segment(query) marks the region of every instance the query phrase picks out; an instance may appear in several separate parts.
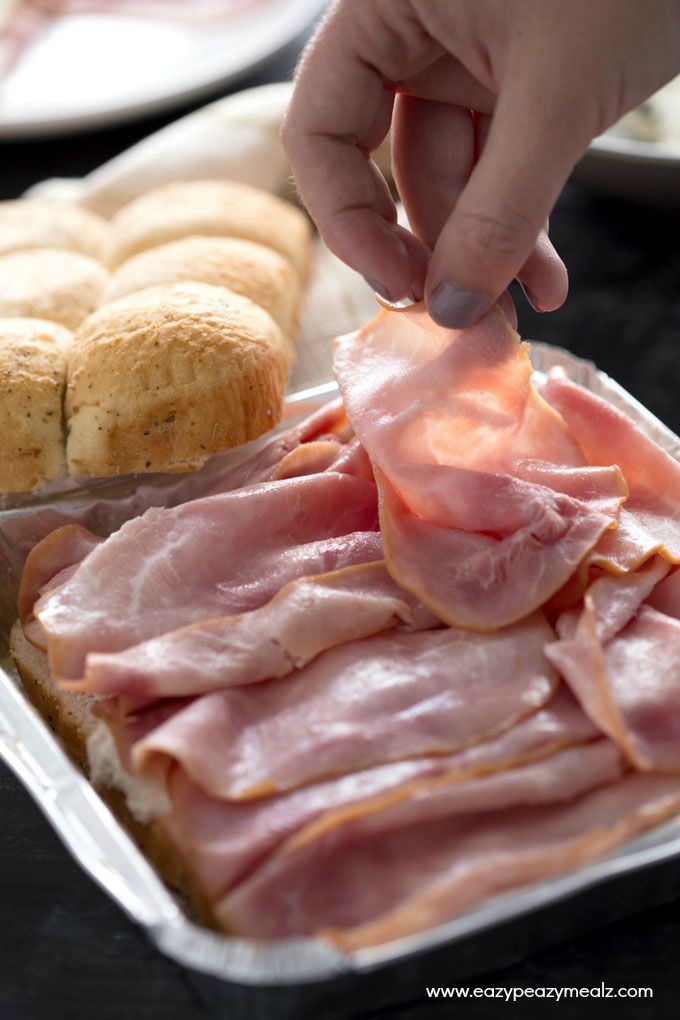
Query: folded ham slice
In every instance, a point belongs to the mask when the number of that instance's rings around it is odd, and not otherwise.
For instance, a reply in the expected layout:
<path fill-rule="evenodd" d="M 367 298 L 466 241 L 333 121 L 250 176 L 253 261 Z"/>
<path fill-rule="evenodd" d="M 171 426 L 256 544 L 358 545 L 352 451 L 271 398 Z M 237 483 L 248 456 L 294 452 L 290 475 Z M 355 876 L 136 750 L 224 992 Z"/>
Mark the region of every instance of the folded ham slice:
<path fill-rule="evenodd" d="M 549 379 L 543 391 L 545 398 L 559 411 L 582 448 L 589 463 L 595 465 L 619 465 L 629 486 L 629 496 L 620 517 L 617 529 L 603 536 L 593 552 L 592 562 L 616 573 L 630 572 L 658 552 L 674 563 L 680 563 L 680 463 L 657 444 L 626 415 L 591 392 L 572 383 L 565 377 L 556 375 Z"/>
<path fill-rule="evenodd" d="M 451 617 L 459 618 L 464 625 L 476 630 L 491 630 L 491 621 L 513 620 L 522 604 L 522 617 L 527 604 L 543 604 L 547 584 L 552 588 L 565 573 L 565 560 L 576 559 L 594 536 L 592 513 L 576 501 L 567 501 L 559 511 L 553 507 L 536 505 L 532 493 L 521 493 L 516 483 L 502 476 L 486 476 L 483 480 L 484 493 L 476 483 L 468 488 L 470 515 L 473 520 L 476 499 L 493 501 L 510 512 L 513 497 L 518 497 L 525 507 L 532 501 L 535 505 L 535 516 L 529 528 L 521 527 L 501 541 L 490 535 L 455 528 L 411 513 L 382 473 L 375 471 L 380 488 L 383 551 L 391 572 L 403 586 L 409 588 L 450 622 Z M 574 566 L 570 565 L 567 572 L 571 576 Z"/>
<path fill-rule="evenodd" d="M 487 636 L 451 628 L 413 633 L 390 632 L 333 648 L 284 680 L 218 691 L 198 698 L 135 742 L 128 755 L 134 768 L 142 769 L 154 764 L 159 755 L 175 759 L 205 791 L 227 799 L 248 799 L 299 786 L 314 780 L 412 756 L 452 753 L 506 729 L 547 702 L 557 690 L 558 677 L 543 655 L 543 646 L 554 634 L 540 613 L 519 624 Z"/>
<path fill-rule="evenodd" d="M 448 920 L 492 893 L 562 872 L 603 854 L 624 837 L 667 815 L 680 804 L 680 780 L 636 776 L 622 779 L 621 756 L 609 741 L 601 740 L 587 746 L 563 750 L 541 761 L 466 782 L 435 781 L 421 785 L 412 795 L 371 813 L 353 815 L 343 824 L 328 829 L 321 820 L 294 835 L 263 866 L 220 901 L 215 914 L 228 929 L 259 937 L 277 937 L 322 932 L 351 948 L 384 942 Z"/>
<path fill-rule="evenodd" d="M 599 728 L 618 744 L 637 769 L 664 772 L 680 772 L 680 620 L 655 609 L 645 601 L 668 572 L 670 565 L 661 557 L 655 557 L 639 570 L 624 577 L 601 576 L 586 592 L 582 610 L 570 609 L 557 620 L 559 640 L 546 647 L 546 654 L 568 682 L 586 712 Z M 673 589 L 667 587 L 656 604 L 667 605 Z"/>
<path fill-rule="evenodd" d="M 371 458 L 382 495 L 381 520 L 386 558 L 391 574 L 447 622 L 479 630 L 493 630 L 527 616 L 563 586 L 603 533 L 613 525 L 628 489 L 618 467 L 591 468 L 561 417 L 545 403 L 532 386 L 528 352 L 497 307 L 471 329 L 460 332 L 439 328 L 421 311 L 382 313 L 362 331 L 336 340 L 335 369 L 352 427 Z"/>
<path fill-rule="evenodd" d="M 27 558 L 22 573 L 18 599 L 18 615 L 27 638 L 38 647 L 44 648 L 46 639 L 41 626 L 34 616 L 34 607 L 38 596 L 57 587 L 68 579 L 82 560 L 104 540 L 79 524 L 70 524 L 61 527 L 52 532 L 32 549 Z"/>
<path fill-rule="evenodd" d="M 381 561 L 291 581 L 261 608 L 235 616 L 223 617 L 192 625 L 162 635 L 118 653 L 88 655 L 84 680 L 68 686 L 109 695 L 129 694 L 137 698 L 136 707 L 153 698 L 194 694 L 281 677 L 301 668 L 328 648 L 391 629 L 422 630 L 440 626 L 438 618 L 393 581 Z"/>
<path fill-rule="evenodd" d="M 292 578 L 341 568 L 347 564 L 378 559 L 380 555 L 375 484 L 354 475 L 329 472 L 262 484 L 197 500 L 169 509 L 152 509 L 126 525 L 90 553 L 64 585 L 45 593 L 33 610 L 46 633 L 51 671 L 56 680 L 78 680 L 83 676 L 86 656 L 91 651 L 116 651 L 194 622 L 260 607 Z"/>
<path fill-rule="evenodd" d="M 252 801 L 238 803 L 220 800 L 203 792 L 180 767 L 174 767 L 169 774 L 169 791 L 173 806 L 172 816 L 164 821 L 183 856 L 190 860 L 204 890 L 212 897 L 222 895 L 262 863 L 283 842 L 317 818 L 326 830 L 346 823 L 350 818 L 372 813 L 412 795 L 417 786 L 436 777 L 447 777 L 448 782 L 467 780 L 534 760 L 576 743 L 583 745 L 600 734 L 564 686 L 549 705 L 529 716 L 499 736 L 452 755 L 426 756 L 382 765 L 304 786 L 297 790 Z"/>

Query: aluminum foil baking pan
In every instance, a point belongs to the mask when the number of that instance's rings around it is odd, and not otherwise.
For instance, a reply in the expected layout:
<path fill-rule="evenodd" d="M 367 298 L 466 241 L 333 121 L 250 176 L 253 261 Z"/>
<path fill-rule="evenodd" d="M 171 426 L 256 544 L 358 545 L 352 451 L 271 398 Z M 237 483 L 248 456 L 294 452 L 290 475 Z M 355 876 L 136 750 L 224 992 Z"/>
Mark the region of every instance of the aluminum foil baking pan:
<path fill-rule="evenodd" d="M 577 872 L 497 897 L 440 927 L 389 944 L 345 954 L 316 938 L 265 941 L 220 935 L 194 924 L 180 902 L 166 887 L 88 781 L 73 764 L 23 693 L 9 660 L 6 641 L 0 646 L 0 754 L 26 787 L 74 857 L 164 953 L 183 967 L 203 999 L 237 1019 L 264 1020 L 268 1017 L 323 1020 L 347 1017 L 422 997 L 427 985 L 460 983 L 475 974 L 506 964 L 539 948 L 680 895 L 680 816 L 621 847 L 611 856 Z M 680 439 L 622 388 L 592 364 L 558 348 L 533 343 L 532 358 L 537 384 L 554 368 L 626 412 L 672 455 L 680 460 Z M 24 509 L 66 513 L 96 503 L 109 508 L 126 499 L 134 509 L 134 491 L 162 503 L 169 484 L 174 500 L 183 482 L 147 479 L 140 483 L 103 482 L 52 498 L 47 494 Z M 338 392 L 334 382 L 289 397 L 292 407 L 307 410 Z M 4 571 L 4 628 L 13 622 L 11 569 Z M 20 518 L 21 508 L 0 510 L 0 527 Z M 216 471 L 231 461 L 224 454 Z"/>

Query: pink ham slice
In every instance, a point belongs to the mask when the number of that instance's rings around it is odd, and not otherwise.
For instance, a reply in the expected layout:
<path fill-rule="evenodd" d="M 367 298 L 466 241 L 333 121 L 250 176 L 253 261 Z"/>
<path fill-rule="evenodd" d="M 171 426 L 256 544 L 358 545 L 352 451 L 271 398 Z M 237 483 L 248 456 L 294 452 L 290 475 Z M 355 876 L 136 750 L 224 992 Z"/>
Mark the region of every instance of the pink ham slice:
<path fill-rule="evenodd" d="M 417 785 L 445 775 L 451 783 L 506 769 L 545 756 L 563 748 L 592 740 L 599 733 L 564 687 L 548 706 L 532 714 L 497 738 L 476 745 L 456 754 L 416 758 L 371 768 L 313 784 L 288 793 L 243 803 L 222 801 L 205 794 L 178 766 L 171 770 L 168 786 L 174 810 L 170 821 L 166 820 L 179 849 L 192 863 L 204 890 L 212 897 L 223 894 L 252 871 L 290 836 L 320 817 L 325 827 L 339 826 L 354 816 L 372 813 L 411 795 Z"/>
<path fill-rule="evenodd" d="M 381 513 L 384 555 L 392 573 L 404 587 L 408 587 L 430 606 L 443 608 L 442 613 L 461 620 L 472 629 L 485 630 L 492 620 L 512 620 L 521 604 L 541 604 L 545 594 L 546 576 L 562 578 L 565 555 L 579 556 L 583 541 L 589 543 L 594 535 L 592 513 L 575 501 L 566 501 L 562 510 L 538 505 L 530 527 L 522 527 L 501 541 L 489 535 L 459 529 L 411 514 L 383 474 L 376 472 L 381 492 Z M 481 499 L 495 500 L 501 516 L 505 507 L 506 521 L 513 510 L 513 497 L 518 497 L 525 507 L 532 494 L 521 494 L 506 476 L 486 476 L 482 483 L 487 492 L 482 493 L 477 485 L 472 486 Z M 473 507 L 480 505 L 470 501 L 470 517 L 474 519 Z"/>
<path fill-rule="evenodd" d="M 33 621 L 33 609 L 38 596 L 54 583 L 55 578 L 65 576 L 61 573 L 78 564 L 104 540 L 82 526 L 75 524 L 69 524 L 55 530 L 35 546 L 27 557 L 22 574 L 18 600 L 18 615 L 28 637 Z"/>
<path fill-rule="evenodd" d="M 680 809 L 680 785 L 675 777 L 631 774 L 616 783 L 596 790 L 572 802 L 551 807 L 519 807 L 496 815 L 474 819 L 465 833 L 456 838 L 456 821 L 442 822 L 419 834 L 413 829 L 383 847 L 385 854 L 369 855 L 369 873 L 364 875 L 369 884 L 394 866 L 395 870 L 386 888 L 387 908 L 384 914 L 346 931 L 330 930 L 321 933 L 346 950 L 384 943 L 439 924 L 470 910 L 492 895 L 577 870 L 606 856 L 624 842 L 671 817 Z M 340 889 L 355 860 L 349 858 L 334 876 L 333 887 Z M 412 846 L 415 852 L 409 863 L 414 872 L 408 875 L 405 864 Z M 451 837 L 455 838 L 455 855 L 451 854 Z"/>
<path fill-rule="evenodd" d="M 647 605 L 663 614 L 680 620 L 680 568 L 672 571 L 664 580 L 657 584 L 646 600 Z"/>
<path fill-rule="evenodd" d="M 546 647 L 546 654 L 568 682 L 586 712 L 599 728 L 619 745 L 636 768 L 649 771 L 680 772 L 680 620 L 651 607 L 645 601 L 668 572 L 669 565 L 662 557 L 655 557 L 639 570 L 624 577 L 602 576 L 587 590 L 582 611 L 571 609 L 558 619 L 557 626 L 560 640 Z M 662 593 L 658 600 L 662 605 L 669 596 Z"/>
<path fill-rule="evenodd" d="M 285 676 L 295 669 L 300 669 L 326 649 L 390 629 L 421 630 L 439 626 L 438 618 L 394 582 L 382 562 L 347 567 L 330 573 L 292 580 L 262 607 L 240 615 L 218 618 L 173 631 L 118 653 L 88 655 L 84 680 L 69 687 L 111 695 L 127 694 L 140 698 L 135 707 L 152 698 L 196 694 Z"/>
<path fill-rule="evenodd" d="M 327 470 L 336 461 L 341 450 L 341 445 L 335 440 L 315 440 L 300 445 L 294 450 L 288 453 L 279 463 L 273 471 L 271 476 L 273 480 L 279 480 L 302 476 Z"/>
<path fill-rule="evenodd" d="M 357 476 L 330 472 L 264 484 L 198 500 L 170 509 L 152 509 L 126 525 L 88 555 L 65 584 L 47 593 L 33 609 L 47 636 L 50 666 L 54 679 L 72 681 L 83 677 L 86 655 L 94 651 L 117 651 L 188 624 L 260 607 L 292 578 L 380 558 L 375 485 Z"/>
<path fill-rule="evenodd" d="M 43 28 L 47 20 L 46 15 L 33 0 L 29 3 L 24 0 L 13 14 L 9 15 L 9 20 L 0 20 L 0 82 L 9 76 L 24 51 Z"/>
<path fill-rule="evenodd" d="M 103 14 L 142 18 L 199 21 L 206 19 L 211 20 L 222 17 L 228 17 L 256 4 L 260 0 L 192 0 L 191 4 L 183 0 L 24 0 L 27 5 L 54 16 L 89 14 Z"/>
<path fill-rule="evenodd" d="M 293 477 L 298 473 L 305 474 L 310 473 L 311 461 L 315 460 L 318 465 L 323 460 L 327 467 L 331 454 L 337 454 L 344 443 L 344 432 L 348 423 L 342 401 L 338 399 L 329 402 L 311 414 L 298 424 L 288 429 L 247 460 L 229 469 L 205 495 L 214 495 L 279 477 Z M 333 444 L 333 450 L 325 449 L 326 457 L 322 458 L 317 443 Z M 304 448 L 309 445 L 314 447 L 314 453 L 310 456 Z"/>
<path fill-rule="evenodd" d="M 335 461 L 339 461 L 340 469 L 372 479 L 372 473 L 362 465 L 355 470 L 345 468 L 347 463 L 359 462 L 355 448 L 347 449 L 341 434 L 346 430 L 347 420 L 341 399 L 326 404 L 275 439 L 245 461 L 229 469 L 207 495 L 225 492 L 259 482 L 295 477 L 325 470 Z M 19 617 L 24 625 L 32 615 L 34 604 L 37 598 L 61 571 L 78 563 L 104 539 L 78 524 L 68 524 L 56 528 L 34 546 L 25 560 L 18 598 Z"/>
<path fill-rule="evenodd" d="M 665 816 L 680 805 L 680 781 L 653 777 L 622 778 L 621 756 L 609 741 L 601 740 L 587 746 L 567 749 L 541 761 L 467 782 L 436 781 L 421 785 L 411 796 L 388 805 L 384 810 L 350 817 L 344 825 L 324 826 L 322 819 L 297 833 L 251 876 L 220 901 L 214 913 L 226 928 L 259 938 L 324 933 L 350 948 L 385 942 L 446 921 L 491 894 L 570 869 L 604 853 L 623 838 Z"/>
<path fill-rule="evenodd" d="M 629 486 L 629 496 L 616 530 L 603 536 L 593 553 L 592 562 L 616 573 L 630 572 L 658 552 L 674 563 L 680 562 L 680 463 L 657 444 L 626 415 L 605 401 L 561 376 L 555 376 L 549 379 L 543 391 L 545 397 L 562 415 L 584 452 L 589 463 L 595 465 L 619 465 Z"/>
<path fill-rule="evenodd" d="M 628 489 L 617 467 L 591 468 L 560 416 L 541 399 L 532 386 L 528 352 L 498 309 L 492 309 L 475 327 L 460 333 L 439 328 L 422 312 L 382 313 L 360 332 L 336 340 L 335 369 L 351 423 L 373 462 L 382 494 L 381 523 L 389 572 L 447 622 L 479 630 L 493 630 L 527 616 L 561 588 L 605 531 L 613 526 Z"/>
<path fill-rule="evenodd" d="M 540 613 L 510 628 L 487 636 L 450 628 L 414 633 L 391 632 L 337 647 L 318 656 L 311 664 L 281 681 L 217 691 L 199 698 L 138 740 L 130 750 L 131 763 L 138 771 L 149 766 L 159 755 L 177 760 L 191 778 L 207 792 L 226 799 L 249 799 L 296 787 L 318 779 L 413 756 L 451 753 L 503 731 L 546 703 L 555 693 L 558 678 L 543 655 L 543 646 L 554 634 Z"/>

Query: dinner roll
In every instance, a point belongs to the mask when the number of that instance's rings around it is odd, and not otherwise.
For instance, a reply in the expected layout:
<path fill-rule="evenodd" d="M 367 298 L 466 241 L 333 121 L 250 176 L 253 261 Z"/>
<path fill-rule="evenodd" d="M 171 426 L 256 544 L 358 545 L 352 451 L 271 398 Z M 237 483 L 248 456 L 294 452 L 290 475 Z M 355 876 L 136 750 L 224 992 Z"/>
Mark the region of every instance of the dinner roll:
<path fill-rule="evenodd" d="M 62 412 L 62 402 L 65 384 L 67 355 L 73 340 L 71 332 L 56 323 L 36 319 L 0 318 L 0 492 L 11 493 L 35 489 L 43 480 L 66 476 L 66 466 Z"/>
<path fill-rule="evenodd" d="M 191 237 L 175 241 L 136 255 L 124 263 L 113 275 L 102 296 L 102 303 L 109 301 L 149 286 L 182 282 L 200 282 L 224 287 L 249 298 L 269 313 L 287 337 L 295 337 L 296 321 L 300 297 L 300 284 L 293 266 L 276 251 L 257 243 L 235 238 Z"/>
<path fill-rule="evenodd" d="M 264 191 L 245 184 L 227 181 L 192 181 L 171 183 L 147 192 L 119 210 L 112 219 L 108 260 L 114 268 L 138 253 L 184 237 L 200 235 L 236 237 L 261 243 L 281 253 L 292 263 L 301 278 L 305 277 L 310 256 L 311 234 L 309 223 L 302 212 L 291 204 Z"/>
<path fill-rule="evenodd" d="M 108 222 L 94 213 L 79 206 L 44 200 L 22 199 L 0 202 L 0 254 L 12 251 L 46 247 L 72 250 L 101 260 L 109 229 Z"/>
<path fill-rule="evenodd" d="M 75 330 L 87 315 L 96 308 L 109 275 L 106 269 L 94 259 L 76 252 L 56 249 L 35 249 L 0 255 L 0 316 L 23 316 L 50 320 Z"/>
<path fill-rule="evenodd" d="M 223 288 L 193 282 L 147 288 L 105 305 L 85 320 L 77 333 L 69 365 L 65 408 L 68 428 L 67 457 L 70 473 L 75 476 L 107 476 L 132 472 L 185 470 L 198 465 L 214 452 L 249 441 L 272 428 L 281 418 L 289 352 L 280 329 L 268 314 L 248 299 Z"/>

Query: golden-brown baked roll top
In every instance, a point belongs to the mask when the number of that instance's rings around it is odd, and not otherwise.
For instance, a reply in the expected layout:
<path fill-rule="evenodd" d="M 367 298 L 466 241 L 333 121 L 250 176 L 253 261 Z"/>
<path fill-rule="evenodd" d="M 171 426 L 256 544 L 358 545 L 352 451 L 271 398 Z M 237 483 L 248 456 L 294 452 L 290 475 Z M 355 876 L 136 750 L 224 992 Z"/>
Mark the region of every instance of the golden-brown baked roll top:
<path fill-rule="evenodd" d="M 308 272 L 311 248 L 311 228 L 304 214 L 288 202 L 266 192 L 238 182 L 222 181 L 193 181 L 172 183 L 149 191 L 119 210 L 112 219 L 107 261 L 115 268 L 140 252 L 189 236 L 216 236 L 240 238 L 268 246 L 288 259 L 295 269 L 300 279 L 304 280 Z"/>
<path fill-rule="evenodd" d="M 23 317 L 47 319 L 74 330 L 98 305 L 110 273 L 99 262 L 79 252 L 49 248 L 36 249 L 0 254 L 0 317 Z"/>
<path fill-rule="evenodd" d="M 72 476 L 108 476 L 133 472 L 185 470 L 204 461 L 210 454 L 248 441 L 271 429 L 280 420 L 290 354 L 289 342 L 269 314 L 248 299 L 224 288 L 194 282 L 146 288 L 103 306 L 86 320 L 77 333 L 70 358 L 65 406 L 68 427 L 67 462 Z"/>
<path fill-rule="evenodd" d="M 296 272 L 291 263 L 278 252 L 262 244 L 237 238 L 209 237 L 187 237 L 143 252 L 129 259 L 115 271 L 101 297 L 101 302 L 105 303 L 150 286 L 183 282 L 196 282 L 226 287 L 234 292 L 250 299 L 270 314 L 286 336 L 292 339 L 296 335 L 301 286 Z"/>
<path fill-rule="evenodd" d="M 72 332 L 57 324 L 36 319 L 0 318 L 0 455 L 0 492 L 13 493 L 35 489 L 45 480 L 66 476 L 66 464 L 62 410 L 68 354 L 73 342 Z"/>
<path fill-rule="evenodd" d="M 68 473 L 77 478 L 192 469 L 216 452 L 253 440 L 280 421 L 288 372 L 293 355 L 302 287 L 311 254 L 311 228 L 304 214 L 286 201 L 242 183 L 219 181 L 172 183 L 147 193 L 120 210 L 111 223 L 85 209 L 49 200 L 0 201 L 0 379 L 0 492 L 24 492 Z"/>
<path fill-rule="evenodd" d="M 101 261 L 108 246 L 109 223 L 97 214 L 81 207 L 60 202 L 32 199 L 0 201 L 0 254 L 36 248 L 54 248 L 75 251 Z"/>

